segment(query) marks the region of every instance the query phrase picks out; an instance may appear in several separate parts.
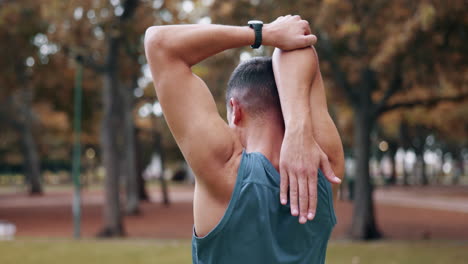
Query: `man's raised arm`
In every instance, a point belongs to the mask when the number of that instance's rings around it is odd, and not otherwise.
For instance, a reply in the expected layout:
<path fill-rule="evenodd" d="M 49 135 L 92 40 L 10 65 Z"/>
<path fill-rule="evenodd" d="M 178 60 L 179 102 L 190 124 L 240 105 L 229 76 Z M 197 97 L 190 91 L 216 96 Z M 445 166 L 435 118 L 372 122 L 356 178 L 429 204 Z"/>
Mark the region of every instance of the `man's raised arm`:
<path fill-rule="evenodd" d="M 273 66 L 284 117 L 286 130 L 280 157 L 281 183 L 280 199 L 282 203 L 286 204 L 288 186 L 289 186 L 291 211 L 292 215 L 299 215 L 299 221 L 303 223 L 314 218 L 317 200 L 317 170 L 320 168 L 331 183 L 341 183 L 340 179 L 343 175 L 343 151 L 341 141 L 336 128 L 328 112 L 324 88 L 318 63 L 318 58 L 313 47 L 303 49 L 291 51 L 283 51 L 276 49 L 273 56 Z"/>
<path fill-rule="evenodd" d="M 194 171 L 200 184 L 205 186 L 216 195 L 224 195 L 216 179 L 218 175 L 235 154 L 240 154 L 234 152 L 240 149 L 238 140 L 219 115 L 212 95 L 203 81 L 191 72 L 191 66 L 215 54 L 227 49 L 254 44 L 254 31 L 246 26 L 241 27 L 214 25 L 176 25 L 151 27 L 147 31 L 145 37 L 145 51 L 152 74 L 157 95 L 162 107 L 165 118 L 184 156 Z M 316 40 L 315 36 L 311 35 L 308 23 L 297 16 L 281 17 L 269 24 L 263 26 L 263 44 L 278 47 L 287 50 L 300 48 L 313 44 Z"/>

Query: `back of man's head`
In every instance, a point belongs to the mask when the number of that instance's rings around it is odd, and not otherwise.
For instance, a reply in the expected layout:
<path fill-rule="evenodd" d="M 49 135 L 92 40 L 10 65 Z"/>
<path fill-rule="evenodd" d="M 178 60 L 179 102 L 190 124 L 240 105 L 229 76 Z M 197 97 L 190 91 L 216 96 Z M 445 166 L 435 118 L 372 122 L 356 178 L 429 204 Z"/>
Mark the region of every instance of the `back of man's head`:
<path fill-rule="evenodd" d="M 249 115 L 256 116 L 260 116 L 267 112 L 274 111 L 279 111 L 281 114 L 281 109 L 279 97 L 272 67 L 272 59 L 269 57 L 255 57 L 239 64 L 233 72 L 228 83 L 226 94 L 226 103 L 229 110 L 230 110 L 230 104 L 229 102 L 231 98 L 238 100 L 242 107 L 247 111 Z"/>

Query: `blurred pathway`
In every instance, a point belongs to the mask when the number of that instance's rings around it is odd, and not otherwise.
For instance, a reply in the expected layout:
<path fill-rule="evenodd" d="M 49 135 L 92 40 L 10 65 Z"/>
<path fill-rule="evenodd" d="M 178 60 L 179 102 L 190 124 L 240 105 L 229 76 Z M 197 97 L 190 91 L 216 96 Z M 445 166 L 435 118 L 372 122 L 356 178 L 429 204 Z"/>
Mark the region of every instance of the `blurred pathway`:
<path fill-rule="evenodd" d="M 407 188 L 399 187 L 392 188 L 378 189 L 374 192 L 377 224 L 387 238 L 394 239 L 445 239 L 468 240 L 468 188 L 411 187 Z M 14 223 L 17 227 L 17 236 L 40 237 L 71 237 L 73 233 L 71 210 L 72 198 L 72 189 L 60 188 L 62 189 L 47 190 L 45 195 L 32 197 L 22 193 L 8 193 L 0 189 L 0 220 L 4 220 Z M 150 190 L 151 203 L 141 203 L 142 214 L 135 216 L 125 216 L 125 228 L 129 237 L 148 238 L 175 238 L 190 239 L 193 225 L 192 207 L 193 186 L 176 185 L 170 187 L 170 194 L 171 204 L 168 208 L 162 205 L 160 192 L 158 186 L 152 186 Z M 100 230 L 102 223 L 102 211 L 103 195 L 102 190 L 83 190 L 83 208 L 82 231 L 84 237 L 92 237 Z M 338 201 L 335 206 L 338 222 L 332 235 L 334 239 L 344 237 L 350 226 L 353 208 L 353 204 L 347 201 Z"/>
<path fill-rule="evenodd" d="M 404 207 L 415 208 L 424 208 L 438 210 L 453 211 L 465 213 L 468 213 L 468 197 L 453 196 L 449 196 L 441 194 L 432 194 L 410 189 L 406 190 L 402 189 L 377 189 L 374 195 L 375 201 L 380 204 L 385 204 Z"/>
<path fill-rule="evenodd" d="M 460 191 L 454 193 L 450 188 L 442 187 L 444 188 L 429 187 L 426 189 L 422 187 L 410 188 L 395 187 L 393 188 L 380 188 L 375 191 L 374 196 L 376 203 L 381 204 L 390 205 L 408 208 L 420 208 L 468 213 L 468 186 L 466 192 Z M 47 195 L 30 197 L 30 196 L 19 194 L 0 194 L 0 208 L 17 208 L 28 207 L 32 205 L 44 207 L 66 205 L 71 204 L 72 200 L 72 193 L 69 191 L 53 191 Z M 193 186 L 176 185 L 170 187 L 170 198 L 172 202 L 192 202 L 193 198 Z M 84 204 L 95 205 L 102 204 L 104 198 L 101 190 L 83 190 L 82 200 Z M 160 202 L 162 198 L 159 188 L 153 187 L 150 190 L 150 196 L 151 202 Z"/>
<path fill-rule="evenodd" d="M 46 195 L 38 196 L 31 196 L 20 193 L 0 193 L 0 208 L 24 208 L 29 207 L 32 205 L 40 207 L 51 207 L 69 205 L 72 203 L 73 195 L 73 191 L 53 190 L 51 191 L 45 190 Z M 182 186 L 172 186 L 169 188 L 169 192 L 171 202 L 191 202 L 193 199 L 193 186 Z M 88 190 L 84 189 L 82 192 L 82 203 L 90 205 L 101 205 L 104 201 L 102 190 Z M 162 197 L 159 188 L 153 187 L 149 189 L 151 202 L 156 203 L 162 201 Z"/>

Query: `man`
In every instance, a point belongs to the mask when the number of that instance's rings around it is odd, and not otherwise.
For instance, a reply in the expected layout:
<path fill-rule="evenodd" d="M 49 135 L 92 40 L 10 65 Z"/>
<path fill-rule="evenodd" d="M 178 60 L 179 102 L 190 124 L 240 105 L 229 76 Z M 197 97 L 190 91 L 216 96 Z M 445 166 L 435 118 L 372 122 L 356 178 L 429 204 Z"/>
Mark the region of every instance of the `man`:
<path fill-rule="evenodd" d="M 321 172 L 317 173 L 319 166 L 330 182 L 339 183 L 343 172 L 343 153 L 338 133 L 328 113 L 323 85 L 315 52 L 310 46 L 317 40 L 311 33 L 308 23 L 297 16 L 288 15 L 266 25 L 254 20 L 249 27 L 239 27 L 216 25 L 184 25 L 152 27 L 147 30 L 145 38 L 146 53 L 153 77 L 156 91 L 167 122 L 183 154 L 195 173 L 193 256 L 193 263 L 323 263 L 328 239 L 335 222 L 330 185 Z M 239 65 L 230 79 L 227 92 L 228 125 L 219 116 L 212 95 L 204 82 L 191 72 L 191 66 L 226 49 L 252 45 L 256 49 L 260 44 L 277 47 L 272 60 L 268 58 L 256 58 Z M 289 205 L 286 199 L 289 187 Z"/>

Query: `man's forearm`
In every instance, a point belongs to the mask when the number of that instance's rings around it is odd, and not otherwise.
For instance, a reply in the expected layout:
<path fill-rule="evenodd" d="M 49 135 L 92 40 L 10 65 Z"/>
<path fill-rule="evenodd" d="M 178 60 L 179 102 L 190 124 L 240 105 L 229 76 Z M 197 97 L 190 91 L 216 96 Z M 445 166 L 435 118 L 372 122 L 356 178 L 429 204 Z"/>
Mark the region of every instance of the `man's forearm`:
<path fill-rule="evenodd" d="M 273 58 L 274 67 L 278 90 L 281 98 L 282 109 L 285 119 L 286 131 L 293 133 L 306 133 L 313 137 L 313 138 L 325 153 L 330 161 L 335 174 L 341 178 L 343 174 L 343 151 L 340 137 L 336 128 L 328 112 L 325 91 L 319 68 L 318 57 L 313 47 L 287 52 L 276 49 Z M 304 122 L 306 125 L 301 127 Z"/>
<path fill-rule="evenodd" d="M 170 26 L 157 26 L 151 27 L 147 30 L 145 38 L 145 45 L 152 45 L 148 49 L 156 49 L 164 53 L 164 55 L 174 60 L 183 60 L 189 67 L 211 56 L 228 49 L 240 47 L 253 44 L 255 38 L 254 31 L 248 27 L 243 27 L 216 25 L 172 25 Z"/>
<path fill-rule="evenodd" d="M 310 99 L 312 83 L 316 73 L 317 68 L 315 64 L 311 62 L 312 56 L 310 47 L 305 49 L 287 52 L 282 51 L 276 48 L 273 55 L 273 66 L 277 85 L 280 98 L 283 115 L 285 123 L 286 133 L 298 130 L 310 129 L 312 131 Z"/>

